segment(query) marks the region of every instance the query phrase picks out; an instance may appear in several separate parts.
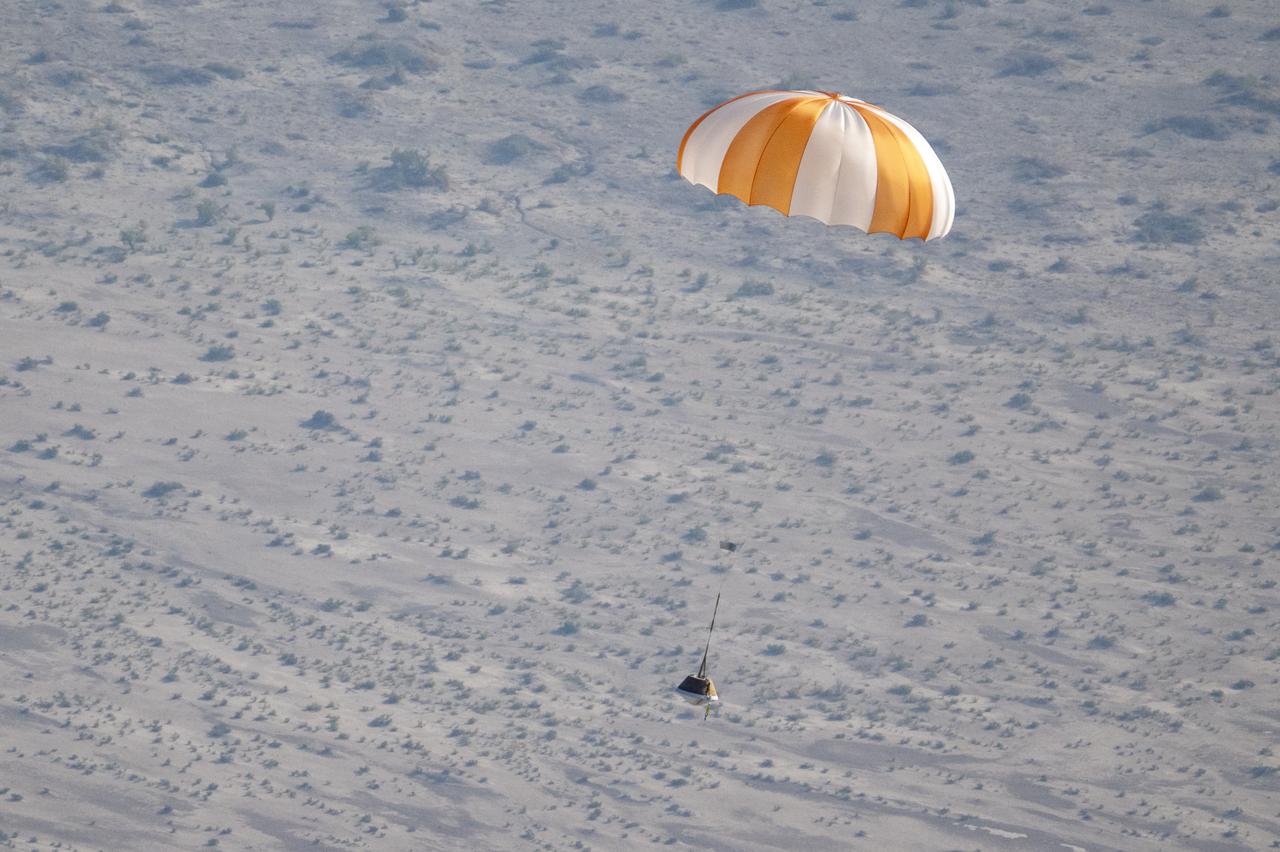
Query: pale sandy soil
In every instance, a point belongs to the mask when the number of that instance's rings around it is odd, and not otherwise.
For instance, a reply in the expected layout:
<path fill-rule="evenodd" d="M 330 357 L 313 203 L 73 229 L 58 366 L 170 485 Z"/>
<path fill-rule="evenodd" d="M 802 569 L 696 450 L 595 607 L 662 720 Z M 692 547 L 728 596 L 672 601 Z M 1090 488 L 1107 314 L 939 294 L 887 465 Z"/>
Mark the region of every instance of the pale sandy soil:
<path fill-rule="evenodd" d="M 596 3 L 268 2 L 11 2 L 0 19 L 0 846 L 18 849 L 779 849 L 1264 849 L 1280 842 L 1277 417 L 1280 260 L 1279 25 L 1269 3 L 859 3 L 709 2 Z M 687 122 L 720 98 L 773 84 L 823 86 L 885 104 L 937 142 L 961 202 L 954 234 L 928 247 L 838 230 L 717 199 L 673 176 L 673 150 Z M 712 600 L 724 591 L 711 665 L 725 709 L 706 723 L 668 690 L 697 663 Z M 418 150 L 447 171 L 447 186 L 390 189 L 385 168 L 394 149 Z M 743 541 L 735 557 L 716 551 L 721 537 Z"/>

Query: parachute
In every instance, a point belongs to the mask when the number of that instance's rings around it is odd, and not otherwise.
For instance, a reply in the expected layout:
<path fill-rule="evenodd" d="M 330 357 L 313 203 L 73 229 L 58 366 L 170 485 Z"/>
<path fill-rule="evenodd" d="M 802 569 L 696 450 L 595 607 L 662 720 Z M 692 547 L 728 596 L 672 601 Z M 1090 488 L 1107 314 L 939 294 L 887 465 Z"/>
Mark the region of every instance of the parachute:
<path fill-rule="evenodd" d="M 689 181 L 720 194 L 730 194 L 748 204 L 769 206 L 788 216 L 806 215 L 829 225 L 848 224 L 868 233 L 893 233 L 901 239 L 918 238 L 925 241 L 942 238 L 951 230 L 956 199 L 944 166 L 924 137 L 908 123 L 869 103 L 828 91 L 765 90 L 745 94 L 714 107 L 695 121 L 684 134 L 677 157 L 677 171 Z"/>

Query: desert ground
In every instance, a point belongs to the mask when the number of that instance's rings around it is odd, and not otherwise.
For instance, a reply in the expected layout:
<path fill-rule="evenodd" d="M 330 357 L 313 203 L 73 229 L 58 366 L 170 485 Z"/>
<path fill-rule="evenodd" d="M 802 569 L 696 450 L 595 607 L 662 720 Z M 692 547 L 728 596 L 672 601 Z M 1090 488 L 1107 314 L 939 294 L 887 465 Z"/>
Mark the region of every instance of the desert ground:
<path fill-rule="evenodd" d="M 1271 0 L 1113 2 L 662 0 L 634 3 L 149 0 L 10 0 L 0 5 L 0 849 L 188 849 L 1251 850 L 1280 846 L 1280 350 L 1280 19 Z M 947 166 L 960 203 L 952 235 L 928 245 L 785 217 L 688 185 L 673 170 L 679 136 L 703 110 L 742 91 L 775 86 L 830 88 L 883 105 L 925 133 Z M 723 595 L 709 661 L 724 704 L 708 721 L 670 691 L 698 663 L 715 595 Z"/>

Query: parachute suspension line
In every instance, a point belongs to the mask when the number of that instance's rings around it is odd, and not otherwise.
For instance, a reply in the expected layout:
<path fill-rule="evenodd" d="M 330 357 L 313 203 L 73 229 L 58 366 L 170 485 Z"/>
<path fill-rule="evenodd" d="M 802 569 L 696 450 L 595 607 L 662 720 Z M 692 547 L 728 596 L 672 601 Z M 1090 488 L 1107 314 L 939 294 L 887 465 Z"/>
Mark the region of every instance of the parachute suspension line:
<path fill-rule="evenodd" d="M 718 610 L 718 606 L 723 589 L 723 580 L 717 594 L 713 614 L 708 631 L 708 635 L 697 677 L 706 678 L 706 673 L 710 642 L 713 631 Z M 740 546 L 735 542 L 722 539 L 719 543 L 719 549 L 732 554 L 736 553 Z"/>
<path fill-rule="evenodd" d="M 718 592 L 711 622 L 709 627 L 708 636 L 704 650 L 704 654 L 697 675 L 700 678 L 705 678 L 711 637 L 714 630 L 715 619 L 718 612 L 718 605 L 721 594 Z"/>

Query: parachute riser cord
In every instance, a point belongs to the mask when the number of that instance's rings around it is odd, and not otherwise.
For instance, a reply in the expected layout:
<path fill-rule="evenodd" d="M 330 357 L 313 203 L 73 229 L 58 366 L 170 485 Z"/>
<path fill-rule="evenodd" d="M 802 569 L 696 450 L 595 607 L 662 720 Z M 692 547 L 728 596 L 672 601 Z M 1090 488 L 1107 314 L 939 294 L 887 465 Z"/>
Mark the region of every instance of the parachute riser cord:
<path fill-rule="evenodd" d="M 697 674 L 698 678 L 705 678 L 711 638 L 713 632 L 718 609 L 718 605 L 723 591 L 724 581 L 722 578 L 717 595 L 712 617 L 708 631 L 708 636 L 701 663 Z M 726 551 L 731 555 L 735 554 L 740 546 L 733 541 L 721 540 L 719 546 L 721 551 Z"/>
<path fill-rule="evenodd" d="M 708 637 L 701 662 L 698 672 L 697 677 L 705 679 L 711 636 L 714 630 L 715 619 L 718 612 L 718 606 L 721 594 L 722 593 L 718 592 L 711 622 L 709 628 Z"/>

